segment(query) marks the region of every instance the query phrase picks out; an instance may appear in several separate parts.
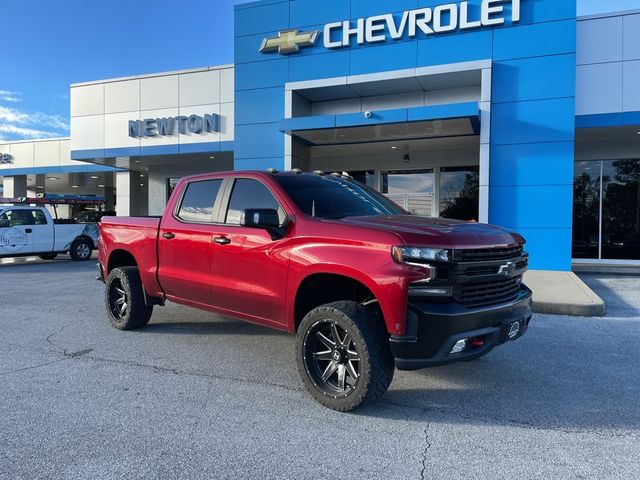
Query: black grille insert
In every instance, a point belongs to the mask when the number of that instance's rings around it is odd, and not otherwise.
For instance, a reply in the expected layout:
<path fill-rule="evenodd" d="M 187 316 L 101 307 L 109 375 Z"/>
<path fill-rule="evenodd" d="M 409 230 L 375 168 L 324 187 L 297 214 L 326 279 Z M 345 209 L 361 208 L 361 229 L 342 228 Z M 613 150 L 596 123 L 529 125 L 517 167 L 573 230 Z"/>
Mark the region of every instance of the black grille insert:
<path fill-rule="evenodd" d="M 523 247 L 519 246 L 513 247 L 496 248 L 482 249 L 472 249 L 456 250 L 454 256 L 455 260 L 461 262 L 466 262 L 487 261 L 512 259 L 521 256 L 523 253 Z"/>
<path fill-rule="evenodd" d="M 456 288 L 454 296 L 457 301 L 467 306 L 476 306 L 509 301 L 516 298 L 521 287 L 521 276 L 516 277 L 496 282 L 487 283 L 462 285 Z"/>

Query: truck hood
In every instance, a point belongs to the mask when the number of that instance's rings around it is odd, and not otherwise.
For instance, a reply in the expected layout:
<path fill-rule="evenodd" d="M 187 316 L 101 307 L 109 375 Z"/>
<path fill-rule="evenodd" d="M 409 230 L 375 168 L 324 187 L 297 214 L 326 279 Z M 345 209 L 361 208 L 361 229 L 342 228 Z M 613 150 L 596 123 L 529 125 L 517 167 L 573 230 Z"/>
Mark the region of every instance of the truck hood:
<path fill-rule="evenodd" d="M 338 221 L 341 223 L 396 233 L 406 245 L 415 246 L 425 246 L 441 248 L 484 248 L 510 246 L 525 242 L 519 234 L 510 232 L 503 228 L 492 225 L 411 215 L 392 215 L 385 216 L 347 217 Z"/>

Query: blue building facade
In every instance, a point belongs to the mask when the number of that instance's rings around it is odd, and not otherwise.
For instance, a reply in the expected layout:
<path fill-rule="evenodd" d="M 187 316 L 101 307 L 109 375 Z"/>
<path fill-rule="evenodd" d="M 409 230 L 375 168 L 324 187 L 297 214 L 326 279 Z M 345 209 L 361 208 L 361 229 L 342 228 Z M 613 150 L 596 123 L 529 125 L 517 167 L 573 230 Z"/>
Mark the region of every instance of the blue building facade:
<path fill-rule="evenodd" d="M 21 196 L 34 191 L 61 193 L 78 187 L 112 199 L 117 215 L 160 215 L 179 177 L 211 171 L 265 169 L 346 172 L 392 199 L 413 214 L 494 223 L 525 235 L 533 269 L 565 271 L 577 267 L 640 266 L 640 88 L 640 10 L 576 18 L 576 0 L 534 0 L 263 0 L 235 6 L 235 64 L 87 82 L 70 86 L 71 135 L 58 150 L 20 143 L 0 145 L 0 178 L 5 189 Z M 46 177 L 63 162 L 70 176 Z M 202 119 L 217 118 L 215 128 L 197 128 Z M 145 125 L 143 135 L 132 135 L 131 125 Z"/>
<path fill-rule="evenodd" d="M 256 169 L 322 166 L 321 157 L 312 152 L 335 145 L 347 145 L 354 129 L 362 132 L 354 141 L 362 152 L 399 143 L 398 165 L 386 166 L 386 171 L 412 173 L 405 163 L 420 142 L 449 140 L 453 157 L 456 139 L 469 146 L 469 137 L 477 138 L 477 154 L 479 219 L 510 228 L 526 236 L 533 269 L 566 270 L 571 269 L 576 72 L 576 0 L 471 1 L 448 4 L 440 0 L 328 0 L 321 3 L 310 0 L 266 0 L 235 6 L 235 169 Z M 449 167 L 445 150 L 437 171 L 443 175 Z M 468 120 L 469 129 L 455 127 L 460 119 Z M 282 41 L 296 34 L 297 47 Z M 398 128 L 413 132 L 408 138 L 398 134 Z M 378 107 L 365 110 L 367 97 Z M 374 133 L 382 126 L 396 134 Z M 440 132 L 435 136 L 428 128 L 440 125 Z M 429 169 L 418 168 L 416 180 Z M 472 97 L 459 98 L 462 90 Z M 415 126 L 425 126 L 424 135 Z M 276 50 L 279 41 L 285 52 Z M 362 169 L 375 175 L 365 164 Z"/>

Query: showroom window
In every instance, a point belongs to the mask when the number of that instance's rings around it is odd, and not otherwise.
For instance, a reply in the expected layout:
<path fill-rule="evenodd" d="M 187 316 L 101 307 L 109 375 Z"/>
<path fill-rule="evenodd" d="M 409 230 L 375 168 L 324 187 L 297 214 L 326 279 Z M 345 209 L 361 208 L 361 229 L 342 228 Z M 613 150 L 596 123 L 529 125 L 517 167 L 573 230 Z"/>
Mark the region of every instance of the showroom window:
<path fill-rule="evenodd" d="M 620 159 L 613 160 L 577 162 L 575 166 L 574 183 L 573 243 L 573 258 L 612 260 L 640 260 L 640 159 Z"/>
<path fill-rule="evenodd" d="M 472 220 L 477 221 L 479 216 L 479 167 L 445 167 L 440 169 L 440 190 L 439 194 L 440 212 L 440 217 L 454 219 L 470 221 Z"/>

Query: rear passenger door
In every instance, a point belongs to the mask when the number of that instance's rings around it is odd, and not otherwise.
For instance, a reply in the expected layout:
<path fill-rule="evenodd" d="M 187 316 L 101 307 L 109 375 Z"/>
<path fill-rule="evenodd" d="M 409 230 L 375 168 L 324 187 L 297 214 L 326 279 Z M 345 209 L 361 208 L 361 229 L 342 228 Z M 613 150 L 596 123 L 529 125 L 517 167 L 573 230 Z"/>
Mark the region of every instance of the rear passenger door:
<path fill-rule="evenodd" d="M 158 242 L 158 274 L 160 283 L 169 299 L 207 305 L 211 304 L 210 282 L 213 250 L 212 237 L 216 228 L 214 224 L 218 216 L 221 190 L 224 181 L 221 177 L 187 183 L 173 212 L 167 212 L 160 227 Z"/>
<path fill-rule="evenodd" d="M 269 188 L 259 180 L 250 178 L 236 178 L 227 189 L 230 193 L 222 206 L 221 219 L 225 223 L 215 226 L 211 287 L 212 299 L 216 306 L 264 321 L 260 323 L 283 324 L 285 304 L 289 257 L 288 246 L 291 240 L 287 234 L 283 238 L 274 240 L 266 230 L 240 226 L 243 211 L 247 209 L 273 209 L 278 211 L 282 223 L 286 217 L 286 212 Z"/>
<path fill-rule="evenodd" d="M 29 211 L 33 217 L 34 221 L 31 229 L 32 231 L 33 253 L 49 253 L 53 251 L 54 245 L 54 228 L 52 223 L 48 221 L 46 216 L 41 209 L 34 209 Z"/>

